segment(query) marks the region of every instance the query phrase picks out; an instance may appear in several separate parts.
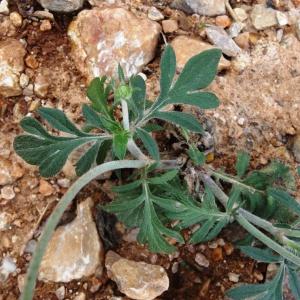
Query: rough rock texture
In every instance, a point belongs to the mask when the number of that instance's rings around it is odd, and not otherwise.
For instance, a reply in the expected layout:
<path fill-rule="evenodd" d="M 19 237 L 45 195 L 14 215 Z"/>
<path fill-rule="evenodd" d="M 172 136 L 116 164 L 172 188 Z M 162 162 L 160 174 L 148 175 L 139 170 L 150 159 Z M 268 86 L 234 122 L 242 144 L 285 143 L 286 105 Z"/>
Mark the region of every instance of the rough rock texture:
<path fill-rule="evenodd" d="M 117 66 L 120 63 L 124 70 L 125 76 L 129 77 L 141 71 L 146 64 L 153 59 L 161 28 L 159 24 L 148 19 L 140 19 L 130 12 L 122 8 L 107 8 L 103 9 L 95 8 L 91 10 L 84 10 L 78 15 L 76 20 L 71 23 L 68 30 L 68 35 L 72 43 L 72 56 L 77 67 L 89 80 L 100 75 L 106 75 L 115 77 L 117 74 Z"/>
<path fill-rule="evenodd" d="M 229 56 L 237 56 L 241 51 L 241 50 L 238 46 L 232 39 L 232 38 L 228 36 L 227 32 L 222 28 L 215 26 L 208 26 L 206 29 L 206 33 L 208 38 L 212 44 L 213 44 L 222 50 L 223 53 Z"/>
<path fill-rule="evenodd" d="M 0 42 L 0 94 L 5 97 L 8 97 L 20 95 L 22 92 L 21 88 L 19 84 L 19 79 L 20 75 L 24 68 L 24 57 L 26 52 L 24 47 L 22 43 L 14 39 L 10 38 Z"/>
<path fill-rule="evenodd" d="M 59 227 L 54 234 L 48 246 L 40 268 L 39 279 L 45 281 L 64 282 L 68 282 L 75 279 L 79 279 L 84 276 L 92 275 L 101 264 L 101 259 L 104 250 L 101 242 L 99 239 L 95 224 L 92 218 L 91 209 L 91 200 L 90 198 L 79 204 L 77 210 L 77 217 L 70 223 L 64 226 Z"/>
<path fill-rule="evenodd" d="M 196 13 L 200 15 L 211 16 L 213 16 L 225 14 L 226 10 L 225 9 L 225 1 L 223 0 L 174 0 L 172 4 L 174 8 L 180 9 L 188 13 Z"/>
<path fill-rule="evenodd" d="M 176 54 L 177 68 L 178 71 L 181 71 L 186 63 L 191 57 L 200 53 L 201 52 L 206 50 L 216 48 L 211 45 L 207 43 L 194 38 L 192 38 L 185 36 L 178 36 L 173 40 L 171 44 Z M 218 68 L 219 71 L 226 69 L 230 67 L 230 61 L 229 61 L 222 56 Z"/>
<path fill-rule="evenodd" d="M 42 7 L 51 11 L 62 12 L 71 12 L 77 10 L 81 8 L 84 2 L 84 0 L 38 0 L 38 1 L 42 6 Z"/>
<path fill-rule="evenodd" d="M 131 299 L 146 300 L 151 300 L 156 298 L 169 288 L 169 279 L 166 272 L 161 266 L 148 264 L 143 262 L 137 262 L 128 260 L 123 258 L 114 252 L 113 251 L 109 251 L 106 256 L 105 265 L 107 269 L 109 277 L 117 283 L 119 290 Z"/>
<path fill-rule="evenodd" d="M 277 25 L 276 11 L 274 9 L 266 7 L 266 6 L 262 4 L 257 4 L 259 5 L 255 5 L 251 13 L 251 18 L 253 25 L 257 30 L 261 30 Z"/>

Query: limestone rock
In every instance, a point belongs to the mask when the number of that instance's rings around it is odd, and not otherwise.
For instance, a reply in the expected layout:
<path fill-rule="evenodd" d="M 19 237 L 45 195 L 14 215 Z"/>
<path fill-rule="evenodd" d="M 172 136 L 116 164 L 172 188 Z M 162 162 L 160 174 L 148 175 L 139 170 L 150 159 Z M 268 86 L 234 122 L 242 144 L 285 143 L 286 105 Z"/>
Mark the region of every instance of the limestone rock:
<path fill-rule="evenodd" d="M 44 8 L 51 11 L 62 12 L 71 12 L 77 10 L 81 8 L 84 2 L 84 0 L 38 0 L 38 1 L 41 5 Z"/>
<path fill-rule="evenodd" d="M 205 42 L 203 42 L 197 39 L 188 37 L 186 36 L 178 36 L 173 40 L 171 44 L 174 50 L 176 55 L 177 65 L 177 70 L 180 72 L 183 68 L 187 61 L 192 57 L 200 53 L 201 52 L 206 50 L 216 48 L 211 45 Z M 226 69 L 230 67 L 230 61 L 229 61 L 222 56 L 218 68 L 219 71 Z"/>
<path fill-rule="evenodd" d="M 7 97 L 16 96 L 21 94 L 22 92 L 21 88 L 19 84 L 19 79 L 20 75 L 24 68 L 24 57 L 26 52 L 22 43 L 15 39 L 10 38 L 0 42 L 0 95 Z"/>
<path fill-rule="evenodd" d="M 241 52 L 241 50 L 238 46 L 233 40 L 227 33 L 224 29 L 216 26 L 208 26 L 206 29 L 206 33 L 208 38 L 212 44 L 221 49 L 223 53 L 229 56 L 235 57 L 236 56 Z"/>
<path fill-rule="evenodd" d="M 103 245 L 99 239 L 95 224 L 92 218 L 91 209 L 91 200 L 90 198 L 79 204 L 77 208 L 77 217 L 70 223 L 57 229 L 48 245 L 45 255 L 42 261 L 39 273 L 39 280 L 45 281 L 64 282 L 68 282 L 75 279 L 79 279 L 83 277 L 92 275 L 101 264 L 101 258 L 103 254 Z"/>
<path fill-rule="evenodd" d="M 139 73 L 145 65 L 153 59 L 161 28 L 159 24 L 148 19 L 142 19 L 137 17 L 132 13 L 122 8 L 106 8 L 102 9 L 94 8 L 91 10 L 84 10 L 77 16 L 76 20 L 71 23 L 68 30 L 68 35 L 72 43 L 72 56 L 77 67 L 89 80 L 100 75 L 104 75 L 116 77 L 118 63 L 122 66 L 126 77 Z"/>
<path fill-rule="evenodd" d="M 172 4 L 172 7 L 185 11 L 187 13 L 195 13 L 200 15 L 211 16 L 221 15 L 226 13 L 225 5 L 225 1 L 223 0 L 174 0 Z"/>
<path fill-rule="evenodd" d="M 253 25 L 257 30 L 261 30 L 265 29 L 269 27 L 275 26 L 277 25 L 276 10 L 269 8 L 262 4 L 259 4 L 255 5 L 251 13 L 251 18 Z"/>
<path fill-rule="evenodd" d="M 106 256 L 105 265 L 107 269 L 109 277 L 117 283 L 119 290 L 131 299 L 146 300 L 151 300 L 156 298 L 169 288 L 169 279 L 165 270 L 161 266 L 148 264 L 144 262 L 136 262 L 123 258 L 113 251 L 109 251 Z"/>

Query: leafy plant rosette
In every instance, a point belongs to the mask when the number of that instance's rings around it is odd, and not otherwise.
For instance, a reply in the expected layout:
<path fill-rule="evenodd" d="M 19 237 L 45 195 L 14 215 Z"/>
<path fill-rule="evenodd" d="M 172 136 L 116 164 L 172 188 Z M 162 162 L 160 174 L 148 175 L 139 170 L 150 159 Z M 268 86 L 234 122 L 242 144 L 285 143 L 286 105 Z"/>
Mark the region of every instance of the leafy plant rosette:
<path fill-rule="evenodd" d="M 300 206 L 290 192 L 293 187 L 294 178 L 290 173 L 289 168 L 279 162 L 274 162 L 262 170 L 248 171 L 250 158 L 246 153 L 239 153 L 236 166 L 236 175 L 230 175 L 212 168 L 205 164 L 205 155 L 189 140 L 190 132 L 202 134 L 204 129 L 194 116 L 180 111 L 167 111 L 166 107 L 173 104 L 193 105 L 201 109 L 215 109 L 220 103 L 215 94 L 205 90 L 216 76 L 221 51 L 217 49 L 207 50 L 193 57 L 189 60 L 175 81 L 176 59 L 172 48 L 167 46 L 161 58 L 160 94 L 155 101 L 149 101 L 146 96 L 146 86 L 143 78 L 138 75 L 126 80 L 122 68 L 118 67 L 118 81 L 110 80 L 106 77 L 96 78 L 89 84 L 87 95 L 92 104 L 81 107 L 85 122 L 83 128 L 78 128 L 61 110 L 43 107 L 38 110 L 38 114 L 53 128 L 51 133 L 36 119 L 29 117 L 24 118 L 20 125 L 26 133 L 17 137 L 14 142 L 14 149 L 27 163 L 38 166 L 41 176 L 52 177 L 60 172 L 71 153 L 79 148 L 84 150 L 76 163 L 76 171 L 79 177 L 62 198 L 48 219 L 29 267 L 25 287 L 20 299 L 27 300 L 32 299 L 39 266 L 48 243 L 64 211 L 82 188 L 92 180 L 105 172 L 123 169 L 135 169 L 130 182 L 112 189 L 117 195 L 116 199 L 104 207 L 107 212 L 114 213 L 126 226 L 139 228 L 138 241 L 148 246 L 151 251 L 161 253 L 172 253 L 177 247 L 169 243 L 170 239 L 177 241 L 177 245 L 185 243 L 180 231 L 198 224 L 198 228 L 192 235 L 188 243 L 198 243 L 208 241 L 216 237 L 228 223 L 236 222 L 247 231 L 248 235 L 240 249 L 247 255 L 260 262 L 278 264 L 278 272 L 273 279 L 262 284 L 252 285 L 242 285 L 228 291 L 227 295 L 233 299 L 283 299 L 283 279 L 287 273 L 290 289 L 296 298 L 300 300 L 299 272 L 300 261 L 299 252 L 299 224 Z M 161 159 L 158 146 L 151 132 L 162 128 L 154 120 L 172 123 L 180 129 L 188 145 L 188 154 L 194 165 L 197 180 L 202 183 L 203 189 L 197 197 L 190 196 L 180 178 L 180 165 L 177 160 L 167 160 Z"/>

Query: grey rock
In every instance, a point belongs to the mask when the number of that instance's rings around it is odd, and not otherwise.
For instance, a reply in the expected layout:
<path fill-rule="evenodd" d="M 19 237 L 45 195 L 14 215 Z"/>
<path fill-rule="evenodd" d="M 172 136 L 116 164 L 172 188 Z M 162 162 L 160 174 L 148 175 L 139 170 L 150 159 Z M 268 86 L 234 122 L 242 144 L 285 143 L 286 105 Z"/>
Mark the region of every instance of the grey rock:
<path fill-rule="evenodd" d="M 230 27 L 228 30 L 228 33 L 231 38 L 233 38 L 237 37 L 242 30 L 245 26 L 243 23 L 239 22 L 234 22 Z"/>
<path fill-rule="evenodd" d="M 8 276 L 12 273 L 16 271 L 17 267 L 15 263 L 11 257 L 9 256 L 7 256 L 3 258 L 0 268 L 0 282 L 3 282 L 7 280 Z"/>
<path fill-rule="evenodd" d="M 70 12 L 75 11 L 81 8 L 84 2 L 84 0 L 38 0 L 42 7 L 51 11 L 62 12 Z"/>
<path fill-rule="evenodd" d="M 210 16 L 214 16 L 221 15 L 226 13 L 225 2 L 224 0 L 174 0 L 171 5 L 174 8 L 182 10 L 187 13 L 190 14 L 195 13 L 201 15 Z"/>
<path fill-rule="evenodd" d="M 151 20 L 155 21 L 159 21 L 164 19 L 164 16 L 156 7 L 152 6 L 148 11 L 148 18 Z"/>
<path fill-rule="evenodd" d="M 224 29 L 216 26 L 208 26 L 206 29 L 206 33 L 208 38 L 212 44 L 221 49 L 223 53 L 229 56 L 234 57 L 238 55 L 241 51 L 241 49 L 232 39 L 227 33 Z"/>
<path fill-rule="evenodd" d="M 253 25 L 257 30 L 261 30 L 274 26 L 278 25 L 277 24 L 276 10 L 273 9 L 265 6 L 266 5 L 260 4 L 256 4 L 258 5 L 255 5 L 251 13 L 251 18 Z"/>

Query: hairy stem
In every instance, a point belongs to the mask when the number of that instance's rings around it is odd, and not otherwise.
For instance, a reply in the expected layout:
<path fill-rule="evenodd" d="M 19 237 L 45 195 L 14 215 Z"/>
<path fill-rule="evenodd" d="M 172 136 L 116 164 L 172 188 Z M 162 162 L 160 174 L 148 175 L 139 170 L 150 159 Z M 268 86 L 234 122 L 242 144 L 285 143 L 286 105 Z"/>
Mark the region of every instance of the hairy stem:
<path fill-rule="evenodd" d="M 31 300 L 33 297 L 34 290 L 38 273 L 38 270 L 47 246 L 58 223 L 64 212 L 75 197 L 82 188 L 91 181 L 106 172 L 115 170 L 119 169 L 130 168 L 142 168 L 146 166 L 148 162 L 147 161 L 131 160 L 122 160 L 120 161 L 114 161 L 105 163 L 96 167 L 92 169 L 76 180 L 66 193 L 62 198 L 48 219 L 33 256 L 31 261 L 29 267 L 23 292 L 21 296 L 21 300 Z"/>

